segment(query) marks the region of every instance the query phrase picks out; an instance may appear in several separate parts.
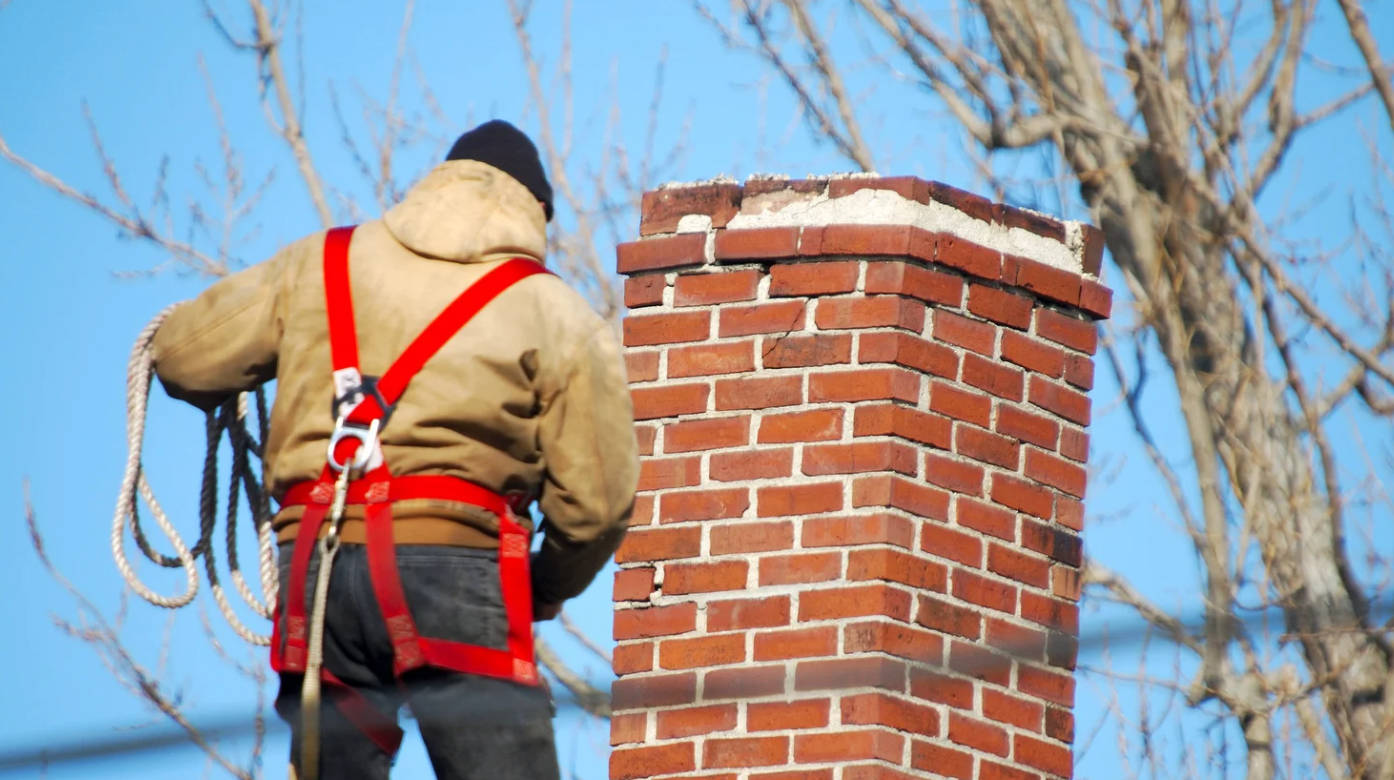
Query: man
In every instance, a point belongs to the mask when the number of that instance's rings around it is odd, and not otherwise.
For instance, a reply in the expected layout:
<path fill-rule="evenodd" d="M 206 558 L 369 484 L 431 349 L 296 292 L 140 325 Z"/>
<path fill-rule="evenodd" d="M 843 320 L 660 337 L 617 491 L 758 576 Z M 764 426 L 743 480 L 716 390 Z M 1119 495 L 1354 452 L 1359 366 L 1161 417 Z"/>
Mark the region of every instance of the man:
<path fill-rule="evenodd" d="M 156 370 L 169 395 L 209 410 L 235 392 L 278 381 L 264 457 L 267 486 L 282 504 L 274 525 L 281 547 L 281 603 L 271 655 L 282 676 L 277 708 L 292 726 L 292 764 L 300 770 L 302 741 L 321 743 L 308 760 L 324 778 L 386 778 L 400 737 L 395 712 L 404 702 L 412 708 L 439 778 L 557 778 L 549 698 L 532 666 L 530 620 L 554 617 L 563 601 L 581 593 L 618 545 L 632 508 L 638 468 L 632 411 L 617 346 L 609 326 L 568 286 L 536 265 L 544 255 L 553 197 L 534 145 L 506 122 L 492 121 L 460 136 L 447 157 L 378 221 L 310 236 L 285 247 L 269 260 L 219 282 L 169 315 L 153 342 Z M 302 729 L 300 690 L 313 649 L 314 595 L 321 557 L 332 561 L 323 616 L 324 707 L 318 708 L 319 728 Z M 443 310 L 460 311 L 474 314 L 434 335 L 425 355 L 414 341 Z M 527 569 L 528 504 L 535 498 L 545 520 L 542 545 Z M 406 350 L 417 357 L 414 369 L 393 365 Z M 346 504 L 336 525 L 333 505 L 341 492 Z"/>

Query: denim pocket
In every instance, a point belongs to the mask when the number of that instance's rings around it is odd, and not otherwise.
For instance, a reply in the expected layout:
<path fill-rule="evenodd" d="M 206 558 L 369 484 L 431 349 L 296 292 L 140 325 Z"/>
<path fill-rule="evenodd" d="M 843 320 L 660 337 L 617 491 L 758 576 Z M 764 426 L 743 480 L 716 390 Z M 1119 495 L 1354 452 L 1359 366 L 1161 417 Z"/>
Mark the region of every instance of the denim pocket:
<path fill-rule="evenodd" d="M 507 620 L 501 593 L 496 551 L 456 547 L 424 545 L 404 545 L 397 548 L 397 561 L 404 592 L 419 633 L 425 637 L 460 642 L 503 650 L 507 648 Z"/>

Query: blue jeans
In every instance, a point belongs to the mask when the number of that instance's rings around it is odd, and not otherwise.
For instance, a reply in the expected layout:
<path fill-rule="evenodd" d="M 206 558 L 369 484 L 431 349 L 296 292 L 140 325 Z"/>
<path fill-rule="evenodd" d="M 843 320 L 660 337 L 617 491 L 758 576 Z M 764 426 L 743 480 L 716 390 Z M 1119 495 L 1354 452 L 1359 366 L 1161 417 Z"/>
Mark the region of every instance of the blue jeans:
<path fill-rule="evenodd" d="M 324 634 L 324 666 L 393 722 L 401 705 L 409 706 L 417 722 L 437 777 L 463 780 L 559 778 L 552 725 L 553 708 L 547 689 L 491 678 L 434 669 L 410 671 L 399 680 L 394 676 L 392 647 L 372 590 L 365 546 L 345 543 L 336 556 L 331 574 Z M 404 545 L 396 548 L 401 580 L 414 619 L 421 635 L 506 650 L 507 624 L 500 591 L 496 551 L 444 546 Z M 344 718 L 327 697 L 321 708 L 320 775 L 327 780 L 384 780 L 395 758 Z M 303 675 L 284 674 L 275 707 L 292 729 L 291 760 L 299 770 L 300 748 L 299 699 Z M 308 615 L 319 564 L 317 552 L 307 573 L 306 598 Z M 280 558 L 282 594 L 290 571 L 290 545 L 282 546 Z"/>

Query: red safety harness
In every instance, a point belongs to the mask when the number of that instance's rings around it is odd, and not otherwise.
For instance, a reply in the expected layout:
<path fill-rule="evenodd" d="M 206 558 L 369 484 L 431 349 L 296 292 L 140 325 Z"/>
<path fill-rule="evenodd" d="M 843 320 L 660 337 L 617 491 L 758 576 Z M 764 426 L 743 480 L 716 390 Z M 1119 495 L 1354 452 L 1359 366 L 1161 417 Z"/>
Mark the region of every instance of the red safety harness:
<path fill-rule="evenodd" d="M 495 492 L 461 479 L 442 475 L 393 476 L 382 458 L 376 437 L 411 379 L 433 355 L 495 297 L 521 279 L 549 271 L 534 261 L 518 257 L 503 262 L 459 295 L 416 338 L 380 378 L 362 377 L 358 367 L 358 351 L 349 278 L 348 248 L 354 227 L 329 230 L 324 247 L 324 278 L 335 391 L 333 410 L 337 422 L 328 450 L 328 460 L 318 480 L 293 485 L 280 503 L 284 506 L 304 506 L 284 594 L 271 639 L 271 665 L 276 672 L 305 672 L 309 628 L 305 605 L 307 570 L 323 524 L 330 517 L 338 471 L 361 464 L 365 472 L 348 486 L 345 503 L 365 505 L 366 549 L 373 590 L 393 645 L 395 675 L 426 666 L 511 680 L 526 685 L 539 685 L 533 650 L 528 531 L 513 518 L 525 509 L 526 499 L 511 502 Z M 392 503 L 417 498 L 440 499 L 476 505 L 498 516 L 500 583 L 508 627 L 507 651 L 419 635 L 399 577 L 394 545 Z M 322 675 L 332 703 L 389 754 L 395 753 L 402 735 L 393 718 L 377 712 L 367 701 L 324 669 Z"/>

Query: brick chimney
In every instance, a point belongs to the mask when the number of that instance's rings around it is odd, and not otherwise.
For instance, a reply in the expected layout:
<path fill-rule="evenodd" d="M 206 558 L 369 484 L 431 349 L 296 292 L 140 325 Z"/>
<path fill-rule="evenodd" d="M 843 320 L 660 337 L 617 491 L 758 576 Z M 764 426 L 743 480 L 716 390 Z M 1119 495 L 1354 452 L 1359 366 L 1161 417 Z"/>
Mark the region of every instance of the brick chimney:
<path fill-rule="evenodd" d="M 1071 776 L 1081 539 L 1096 320 L 1108 316 L 1112 293 L 1098 282 L 1102 240 L 1097 229 L 990 202 L 943 184 L 909 177 L 797 180 L 774 178 L 668 186 L 644 195 L 640 239 L 617 250 L 630 315 L 622 326 L 643 459 L 634 523 L 620 553 L 616 585 L 611 779 L 654 778 L 868 780 L 933 777 L 1037 779 Z"/>

